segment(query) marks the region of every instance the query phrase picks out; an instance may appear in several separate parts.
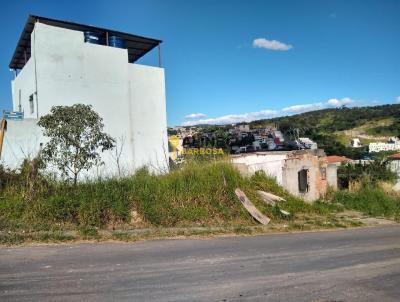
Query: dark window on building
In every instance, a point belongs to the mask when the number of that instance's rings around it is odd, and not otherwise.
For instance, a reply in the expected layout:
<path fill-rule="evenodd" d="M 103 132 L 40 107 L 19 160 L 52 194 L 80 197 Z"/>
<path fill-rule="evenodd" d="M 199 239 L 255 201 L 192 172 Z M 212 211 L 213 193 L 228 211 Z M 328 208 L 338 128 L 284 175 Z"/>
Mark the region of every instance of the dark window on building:
<path fill-rule="evenodd" d="M 29 97 L 29 101 L 30 113 L 33 114 L 34 112 L 34 104 L 33 95 L 32 93 Z"/>
<path fill-rule="evenodd" d="M 307 169 L 303 169 L 298 172 L 298 183 L 299 191 L 300 193 L 304 193 L 308 192 L 309 187 L 308 180 L 308 171 Z"/>

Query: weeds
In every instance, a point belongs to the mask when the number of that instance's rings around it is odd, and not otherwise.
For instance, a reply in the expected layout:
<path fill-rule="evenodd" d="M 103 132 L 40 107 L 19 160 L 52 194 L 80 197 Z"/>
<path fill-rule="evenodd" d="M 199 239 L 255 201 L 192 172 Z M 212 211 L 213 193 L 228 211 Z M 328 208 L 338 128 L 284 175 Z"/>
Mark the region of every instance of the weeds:
<path fill-rule="evenodd" d="M 263 173 L 257 173 L 249 178 L 242 177 L 236 169 L 226 161 L 188 161 L 178 168 L 165 175 L 153 175 L 144 168 L 131 177 L 116 179 L 104 179 L 73 185 L 38 176 L 39 185 L 35 186 L 36 191 L 26 200 L 26 190 L 30 190 L 17 172 L 0 170 L 1 175 L 8 175 L 1 181 L 2 189 L 0 193 L 0 219 L 1 243 L 27 241 L 34 232 L 48 231 L 52 236 L 40 240 L 65 240 L 56 236 L 57 232 L 69 230 L 78 231 L 80 238 L 89 239 L 100 239 L 99 230 L 114 228 L 125 230 L 143 227 L 157 228 L 172 227 L 225 227 L 233 229 L 234 233 L 252 233 L 250 227 L 258 225 L 242 206 L 234 192 L 237 187 L 241 188 L 260 211 L 272 219 L 272 223 L 289 225 L 289 229 L 308 229 L 314 227 L 343 227 L 340 221 L 335 220 L 334 213 L 347 209 L 354 209 L 369 215 L 400 218 L 400 209 L 398 197 L 393 196 L 376 186 L 360 186 L 360 190 L 356 192 L 341 191 L 328 193 L 324 200 L 309 204 L 290 194 Z M 264 190 L 282 197 L 286 200 L 273 207 L 263 202 L 257 194 L 257 190 Z M 125 240 L 132 240 L 128 233 L 114 234 L 114 239 Z M 7 232 L 16 233 L 25 232 L 30 235 L 11 235 Z M 287 211 L 291 215 L 282 215 L 281 209 Z M 133 212 L 139 217 L 132 219 Z"/>
<path fill-rule="evenodd" d="M 346 209 L 352 209 L 357 210 L 365 214 L 372 216 L 382 216 L 390 218 L 395 218 L 400 216 L 400 203 L 399 199 L 384 192 L 381 188 L 377 187 L 368 186 L 364 186 L 363 188 L 355 192 L 342 191 L 338 191 L 333 197 L 332 201 L 337 202 L 343 204 Z"/>
<path fill-rule="evenodd" d="M 45 242 L 69 242 L 77 239 L 75 236 L 67 235 L 60 231 L 55 232 L 23 233 L 0 233 L 0 245 L 16 245 L 28 242 L 38 242 L 36 241 Z"/>

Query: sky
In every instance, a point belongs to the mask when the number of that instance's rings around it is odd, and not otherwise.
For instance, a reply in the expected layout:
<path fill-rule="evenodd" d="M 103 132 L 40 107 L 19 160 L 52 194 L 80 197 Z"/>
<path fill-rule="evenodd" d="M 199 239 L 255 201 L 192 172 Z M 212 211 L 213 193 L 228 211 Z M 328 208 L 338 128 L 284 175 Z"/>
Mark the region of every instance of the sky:
<path fill-rule="evenodd" d="M 166 78 L 167 110 L 168 125 L 224 124 L 292 114 L 324 108 L 347 106 L 370 106 L 384 104 L 400 103 L 400 1 L 395 0 L 297 1 L 221 1 L 168 0 L 160 1 L 83 1 L 5 0 L 1 2 L 0 34 L 1 38 L 0 67 L 0 109 L 11 109 L 11 85 L 12 75 L 8 66 L 23 27 L 29 14 L 93 25 L 150 37 L 162 39 L 162 60 Z M 153 51 L 141 60 L 142 64 L 157 65 L 157 53 Z"/>

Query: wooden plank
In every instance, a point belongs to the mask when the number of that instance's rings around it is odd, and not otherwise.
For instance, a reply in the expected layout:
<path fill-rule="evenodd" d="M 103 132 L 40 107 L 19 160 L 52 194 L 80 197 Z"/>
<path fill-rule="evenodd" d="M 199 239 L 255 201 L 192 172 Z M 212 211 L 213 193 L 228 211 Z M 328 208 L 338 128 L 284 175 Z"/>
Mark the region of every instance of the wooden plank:
<path fill-rule="evenodd" d="M 244 192 L 237 188 L 235 191 L 235 193 L 238 197 L 241 203 L 252 216 L 253 218 L 259 222 L 264 225 L 267 225 L 270 221 L 270 219 L 266 216 L 261 213 L 247 197 Z"/>
<path fill-rule="evenodd" d="M 275 205 L 275 202 L 282 201 L 286 201 L 286 200 L 282 198 L 271 193 L 259 190 L 257 192 L 262 199 L 267 203 L 273 205 Z"/>
<path fill-rule="evenodd" d="M 286 200 L 280 197 L 264 191 L 258 190 L 257 192 L 262 200 L 269 205 L 274 206 L 278 205 L 277 204 L 276 201 L 284 201 Z M 281 209 L 278 207 L 281 214 L 285 216 L 290 216 L 290 213 L 286 211 Z"/>
<path fill-rule="evenodd" d="M 267 195 L 265 194 L 266 192 L 258 190 L 257 192 L 260 197 L 263 201 L 269 205 L 274 206 L 276 205 L 276 202 Z"/>
<path fill-rule="evenodd" d="M 282 214 L 286 216 L 290 216 L 290 213 L 284 210 L 280 209 L 279 209 L 281 214 Z"/>

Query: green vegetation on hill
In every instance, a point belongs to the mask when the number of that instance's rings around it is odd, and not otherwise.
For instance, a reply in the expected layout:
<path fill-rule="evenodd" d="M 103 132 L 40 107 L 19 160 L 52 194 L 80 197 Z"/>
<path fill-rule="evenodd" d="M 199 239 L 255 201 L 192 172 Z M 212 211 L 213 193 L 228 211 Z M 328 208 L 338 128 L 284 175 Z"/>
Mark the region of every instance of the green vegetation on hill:
<path fill-rule="evenodd" d="M 400 119 L 398 116 L 395 121 L 392 124 L 383 126 L 379 126 L 372 128 L 368 129 L 367 132 L 368 134 L 376 136 L 399 136 L 400 132 Z"/>
<path fill-rule="evenodd" d="M 382 136 L 389 137 L 396 136 L 400 136 L 400 104 L 387 105 L 368 107 L 358 107 L 350 108 L 344 107 L 319 110 L 294 115 L 254 121 L 249 123 L 251 129 L 260 128 L 273 125 L 280 129 L 287 138 L 293 140 L 297 137 L 308 137 L 318 143 L 319 148 L 324 149 L 327 155 L 340 155 L 355 159 L 360 159 L 370 155 L 368 152 L 368 143 L 374 141 L 383 139 Z M 226 125 L 219 126 L 215 125 L 199 125 L 199 137 L 204 132 L 212 135 L 218 138 L 220 148 L 227 145 L 227 131 L 232 126 Z M 359 137 L 364 146 L 360 148 L 351 148 L 350 145 L 351 138 Z M 215 146 L 218 144 L 209 142 L 198 142 L 203 146 Z M 246 140 L 243 145 L 250 144 Z"/>
<path fill-rule="evenodd" d="M 339 131 L 351 129 L 371 122 L 375 120 L 379 120 L 387 118 L 393 118 L 400 119 L 400 104 L 394 104 L 392 105 L 386 105 L 370 107 L 359 107 L 349 108 L 345 107 L 332 109 L 326 109 L 308 112 L 295 115 L 255 121 L 249 124 L 253 126 L 261 126 L 267 124 L 276 124 L 284 131 L 293 128 L 298 128 L 303 130 L 305 134 L 310 133 L 317 129 L 317 132 L 324 133 L 332 133 Z"/>
<path fill-rule="evenodd" d="M 309 137 L 317 142 L 320 148 L 324 149 L 328 155 L 341 155 L 356 159 L 363 158 L 368 152 L 367 147 L 354 149 L 348 146 L 351 136 L 344 137 L 339 134 L 345 131 L 373 123 L 377 123 L 377 127 L 368 128 L 367 133 L 371 135 L 382 136 L 382 135 L 393 136 L 400 136 L 400 104 L 394 104 L 392 105 L 386 105 L 370 107 L 361 107 L 349 108 L 345 107 L 333 109 L 327 109 L 303 113 L 295 115 L 255 121 L 250 123 L 251 127 L 262 127 L 268 125 L 275 124 L 285 134 L 289 136 L 297 129 L 299 130 L 299 135 Z M 390 119 L 392 122 L 385 125 L 379 125 L 378 121 Z M 346 137 L 348 141 L 345 145 Z"/>

